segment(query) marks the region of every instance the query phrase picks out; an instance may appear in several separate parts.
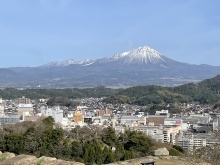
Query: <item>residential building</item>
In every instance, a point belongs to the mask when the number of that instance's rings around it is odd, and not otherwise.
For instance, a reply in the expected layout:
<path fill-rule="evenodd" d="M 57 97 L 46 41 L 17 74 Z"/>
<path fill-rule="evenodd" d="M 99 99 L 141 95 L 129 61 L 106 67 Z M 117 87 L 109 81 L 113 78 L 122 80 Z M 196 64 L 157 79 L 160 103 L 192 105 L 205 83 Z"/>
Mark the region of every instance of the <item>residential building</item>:
<path fill-rule="evenodd" d="M 200 147 L 205 147 L 206 145 L 206 139 L 204 138 L 195 138 L 192 136 L 193 137 L 183 138 L 178 141 L 178 145 L 179 145 L 183 148 L 188 150 L 192 150 L 191 151 L 195 149 L 202 148 Z"/>
<path fill-rule="evenodd" d="M 131 123 L 135 122 L 139 123 L 143 123 L 141 124 L 146 125 L 146 117 L 144 116 L 140 117 L 134 116 L 127 116 L 123 115 L 125 116 L 121 116 L 121 118 L 119 118 L 119 120 L 120 124 Z"/>
<path fill-rule="evenodd" d="M 155 116 L 163 116 L 170 117 L 170 115 L 169 110 L 162 110 L 160 111 L 156 111 Z"/>
<path fill-rule="evenodd" d="M 23 116 L 23 114 L 24 112 L 33 113 L 33 105 L 31 104 L 19 104 L 18 107 L 17 112 L 18 110 L 18 115 Z"/>
<path fill-rule="evenodd" d="M 75 123 L 84 122 L 84 115 L 78 111 L 76 111 L 73 116 L 73 120 Z"/>
<path fill-rule="evenodd" d="M 62 124 L 63 122 L 63 110 L 59 108 L 61 107 L 56 107 L 50 108 L 46 107 L 48 108 L 41 110 L 42 115 L 45 116 L 50 116 L 54 118 L 55 123 Z"/>
<path fill-rule="evenodd" d="M 150 115 L 146 117 L 146 124 L 149 125 L 153 126 L 154 125 L 163 125 L 164 123 L 164 118 L 165 120 L 166 116 L 160 116 Z"/>
<path fill-rule="evenodd" d="M 106 108 L 105 110 L 97 110 L 96 113 L 97 116 L 103 116 L 108 114 L 112 114 L 112 111 Z"/>
<path fill-rule="evenodd" d="M 14 124 L 19 122 L 20 120 L 20 116 L 18 115 L 13 115 L 9 116 L 4 115 L 0 116 L 0 124 Z"/>
<path fill-rule="evenodd" d="M 178 126 L 176 125 L 181 126 L 182 124 L 182 120 L 181 119 L 173 118 L 165 118 L 164 121 L 164 125 L 171 126 Z"/>
<path fill-rule="evenodd" d="M 164 142 L 171 143 L 171 144 L 175 144 L 179 141 L 177 140 L 180 139 L 182 135 L 181 134 L 181 127 L 175 126 L 168 126 L 170 127 L 165 127 L 163 128 Z"/>
<path fill-rule="evenodd" d="M 219 129 L 219 124 L 218 117 L 213 117 L 213 131 L 218 131 Z"/>
<path fill-rule="evenodd" d="M 0 115 L 4 115 L 4 106 L 0 105 Z"/>
<path fill-rule="evenodd" d="M 31 104 L 31 100 L 29 98 L 25 98 L 25 96 L 21 97 L 23 98 L 19 98 L 15 99 L 15 103 L 18 104 Z"/>

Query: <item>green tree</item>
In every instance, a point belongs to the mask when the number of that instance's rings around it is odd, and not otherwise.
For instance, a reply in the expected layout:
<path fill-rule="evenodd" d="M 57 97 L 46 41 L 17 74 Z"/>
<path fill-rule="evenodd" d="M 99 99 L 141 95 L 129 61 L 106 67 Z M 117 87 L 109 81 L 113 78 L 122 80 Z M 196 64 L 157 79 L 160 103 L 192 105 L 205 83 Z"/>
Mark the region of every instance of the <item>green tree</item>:
<path fill-rule="evenodd" d="M 84 157 L 83 155 L 83 159 L 86 165 L 93 165 L 95 162 L 95 154 L 96 154 L 94 149 L 95 148 L 90 145 L 89 144 L 87 148 L 86 146 Z"/>
<path fill-rule="evenodd" d="M 107 156 L 109 152 L 108 148 L 105 146 L 102 152 L 102 162 L 105 163 L 106 161 Z"/>
<path fill-rule="evenodd" d="M 45 125 L 46 126 L 52 128 L 53 128 L 53 126 L 55 121 L 54 121 L 53 117 L 49 116 L 50 117 L 45 118 L 42 120 Z"/>
<path fill-rule="evenodd" d="M 105 164 L 109 163 L 113 163 L 115 161 L 114 156 L 112 150 L 109 150 L 104 163 L 107 163 Z"/>
<path fill-rule="evenodd" d="M 40 143 L 38 141 L 38 136 L 36 136 L 36 131 L 34 127 L 29 127 L 31 128 L 28 128 L 24 135 L 24 149 L 27 154 L 34 154 L 39 148 Z"/>
<path fill-rule="evenodd" d="M 12 134 L 7 134 L 5 137 L 5 142 L 6 150 L 10 152 L 12 152 L 16 154 L 19 154 L 23 152 L 24 145 L 23 136 L 21 134 L 17 134 L 11 133 Z"/>
<path fill-rule="evenodd" d="M 148 153 L 150 148 L 152 145 L 152 141 L 150 137 L 146 136 L 147 135 L 142 132 L 136 131 L 130 131 L 128 130 L 124 133 L 126 133 L 127 140 L 124 145 L 124 148 L 127 150 L 132 151 L 136 153 L 136 157 L 148 155 L 146 154 Z"/>
<path fill-rule="evenodd" d="M 81 143 L 76 141 L 73 141 L 71 145 L 72 145 L 72 155 L 74 158 L 78 158 L 82 156 L 83 152 L 83 148 Z"/>
<path fill-rule="evenodd" d="M 110 126 L 108 127 L 104 129 L 103 128 L 102 135 L 102 141 L 106 144 L 110 146 L 115 146 L 118 140 L 117 136 L 116 135 L 115 130 L 111 127 Z"/>
<path fill-rule="evenodd" d="M 124 147 L 122 143 L 118 143 L 116 146 L 116 149 L 114 155 L 115 155 L 115 159 L 116 161 L 120 161 L 124 160 L 124 156 L 125 152 Z"/>
<path fill-rule="evenodd" d="M 127 160 L 135 158 L 135 157 L 132 151 L 125 151 L 124 160 Z"/>

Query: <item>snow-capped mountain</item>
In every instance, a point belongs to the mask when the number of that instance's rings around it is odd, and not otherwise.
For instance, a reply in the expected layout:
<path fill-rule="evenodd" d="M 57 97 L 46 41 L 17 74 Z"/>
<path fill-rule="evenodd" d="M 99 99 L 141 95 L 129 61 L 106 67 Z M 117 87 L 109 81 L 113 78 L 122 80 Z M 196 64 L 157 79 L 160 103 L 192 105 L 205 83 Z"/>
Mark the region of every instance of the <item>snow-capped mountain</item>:
<path fill-rule="evenodd" d="M 113 56 L 109 58 L 100 59 L 99 62 L 102 63 L 106 63 L 119 61 L 125 64 L 155 64 L 161 62 L 165 62 L 164 58 L 163 60 L 163 55 L 158 52 L 150 47 L 144 46 L 145 47 L 140 47 L 136 49 L 126 52 L 122 53 L 118 53 Z"/>
<path fill-rule="evenodd" d="M 40 66 L 43 67 L 47 67 L 62 66 L 67 66 L 75 64 L 80 65 L 86 65 L 84 66 L 89 65 L 90 65 L 95 61 L 88 59 L 81 61 L 76 61 L 72 59 L 69 60 L 67 60 L 59 62 L 54 62 L 48 63 L 44 65 Z"/>
<path fill-rule="evenodd" d="M 167 58 L 155 50 L 149 47 L 145 46 L 144 47 L 140 47 L 136 49 L 126 52 L 121 53 L 117 53 L 111 57 L 107 58 L 107 57 L 101 59 L 93 60 L 88 59 L 81 61 L 76 61 L 72 59 L 64 61 L 58 62 L 53 62 L 46 64 L 40 67 L 45 67 L 66 66 L 73 65 L 73 64 L 85 66 L 92 65 L 93 63 L 97 64 L 98 63 L 113 63 L 118 62 L 122 64 L 155 64 L 163 62 L 165 62 L 165 60 L 163 59 Z"/>
<path fill-rule="evenodd" d="M 195 65 L 179 62 L 168 58 L 150 47 L 144 46 L 133 50 L 115 54 L 113 56 L 95 60 L 74 61 L 73 59 L 59 62 L 52 62 L 39 67 L 20 67 L 8 68 L 7 73 L 0 69 L 0 73 L 2 76 L 2 81 L 0 81 L 0 86 L 28 87 L 34 87 L 39 86 L 47 88 L 60 87 L 91 87 L 103 85 L 108 86 L 118 86 L 122 85 L 131 86 L 147 84 L 162 85 L 167 85 L 169 86 L 178 85 L 190 82 L 196 82 L 204 79 L 213 77 L 220 73 L 220 67 L 204 65 Z"/>

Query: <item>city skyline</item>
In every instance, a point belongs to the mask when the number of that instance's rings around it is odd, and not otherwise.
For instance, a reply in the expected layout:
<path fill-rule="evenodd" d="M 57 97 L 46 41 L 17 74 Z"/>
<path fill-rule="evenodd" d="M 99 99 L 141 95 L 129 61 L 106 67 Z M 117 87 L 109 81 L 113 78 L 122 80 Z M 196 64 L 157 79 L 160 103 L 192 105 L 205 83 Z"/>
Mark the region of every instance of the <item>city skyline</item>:
<path fill-rule="evenodd" d="M 167 1 L 146 1 L 142 0 L 136 1 L 127 0 L 117 1 L 91 1 L 49 0 L 46 1 L 42 0 L 30 1 L 26 0 L 20 1 L 10 0 L 12 1 L 1 1 L 0 4 L 0 51 L 1 57 L 0 68 L 6 67 L 27 66 L 39 66 L 50 62 L 63 61 L 70 59 L 78 61 L 88 59 L 93 60 L 132 50 L 142 46 L 148 46 L 156 50 L 165 56 L 174 60 L 194 64 L 206 64 L 220 66 L 220 46 L 220 12 L 218 8 L 220 4 L 219 0 L 207 1 L 192 0 L 180 1 L 171 0 Z"/>

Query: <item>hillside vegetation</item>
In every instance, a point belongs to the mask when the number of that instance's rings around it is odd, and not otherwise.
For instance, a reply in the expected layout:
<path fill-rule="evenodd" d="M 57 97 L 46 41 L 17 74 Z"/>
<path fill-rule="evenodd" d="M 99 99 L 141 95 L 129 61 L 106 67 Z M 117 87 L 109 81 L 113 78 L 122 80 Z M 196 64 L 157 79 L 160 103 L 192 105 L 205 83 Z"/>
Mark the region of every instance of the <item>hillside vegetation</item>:
<path fill-rule="evenodd" d="M 102 87 L 97 87 L 95 88 L 86 88 L 82 89 L 76 88 L 54 89 L 28 89 L 20 90 L 13 88 L 6 88 L 2 90 L 0 90 L 0 96 L 4 99 L 13 99 L 18 98 L 24 96 L 31 99 L 53 98 L 58 97 L 64 97 L 72 99 L 80 98 L 93 97 L 105 97 L 113 95 L 117 93 L 121 89 L 113 89 Z"/>
<path fill-rule="evenodd" d="M 24 96 L 32 99 L 49 98 L 49 99 L 58 97 L 71 99 L 91 97 L 108 97 L 104 101 L 108 103 L 120 104 L 123 103 L 134 104 L 143 106 L 151 104 L 156 104 L 161 105 L 168 104 L 183 103 L 198 102 L 201 104 L 210 104 L 217 103 L 220 98 L 220 76 L 213 77 L 215 78 L 205 80 L 197 84 L 191 83 L 176 87 L 164 87 L 152 85 L 146 86 L 137 86 L 125 89 L 113 89 L 102 87 L 90 88 L 80 89 L 76 88 L 56 89 L 30 89 L 20 90 L 12 88 L 7 88 L 0 91 L 0 96 L 4 99 L 12 99 Z"/>
<path fill-rule="evenodd" d="M 119 91 L 118 93 L 113 96 L 111 96 L 104 100 L 104 101 L 112 103 L 127 103 L 140 105 L 157 104 L 162 104 L 166 103 L 167 104 L 172 103 L 170 104 L 181 103 L 198 102 L 201 104 L 206 104 L 217 103 L 220 98 L 220 76 L 216 76 L 216 77 L 212 79 L 208 79 L 196 84 L 191 83 L 176 87 L 170 87 L 152 86 L 154 85 L 148 86 L 139 86 L 128 88 L 124 90 Z"/>

